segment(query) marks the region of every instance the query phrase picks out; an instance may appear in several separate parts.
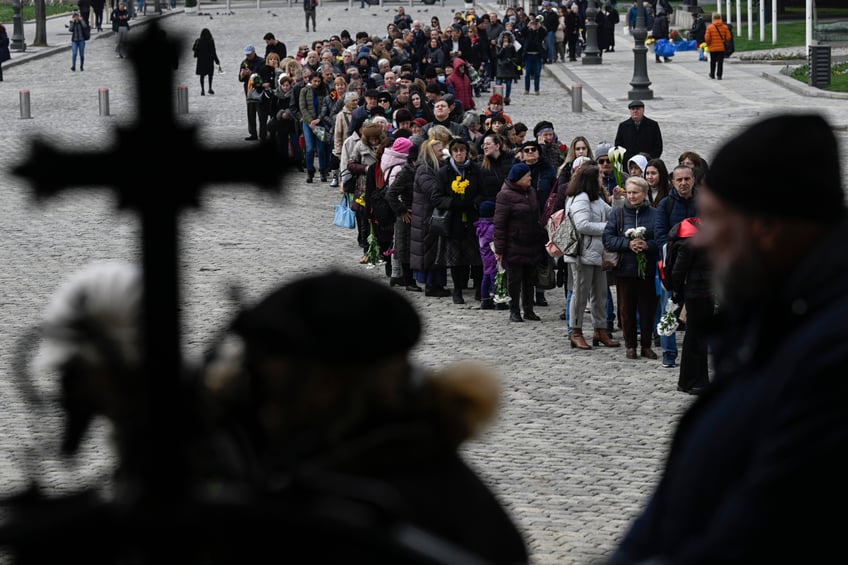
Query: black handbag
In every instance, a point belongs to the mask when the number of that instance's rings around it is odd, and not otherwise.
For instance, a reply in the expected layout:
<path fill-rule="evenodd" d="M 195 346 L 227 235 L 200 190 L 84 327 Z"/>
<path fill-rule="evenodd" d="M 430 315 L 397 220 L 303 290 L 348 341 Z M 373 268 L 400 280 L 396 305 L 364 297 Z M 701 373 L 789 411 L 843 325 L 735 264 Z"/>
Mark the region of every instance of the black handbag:
<path fill-rule="evenodd" d="M 431 215 L 429 225 L 429 230 L 432 234 L 444 237 L 449 237 L 450 233 L 452 216 L 450 209 L 440 209 L 436 208 Z"/>
<path fill-rule="evenodd" d="M 554 266 L 553 258 L 546 256 L 543 263 L 539 263 L 537 266 L 537 275 L 536 288 L 540 290 L 550 290 L 556 288 L 557 282 L 556 272 Z"/>

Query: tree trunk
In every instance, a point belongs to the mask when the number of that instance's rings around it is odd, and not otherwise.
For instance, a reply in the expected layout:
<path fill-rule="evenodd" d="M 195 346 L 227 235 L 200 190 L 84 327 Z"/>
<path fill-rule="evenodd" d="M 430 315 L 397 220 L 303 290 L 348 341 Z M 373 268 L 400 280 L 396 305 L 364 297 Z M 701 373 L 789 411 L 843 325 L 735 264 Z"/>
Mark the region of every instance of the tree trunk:
<path fill-rule="evenodd" d="M 46 11 L 45 0 L 35 0 L 34 4 L 35 12 L 35 17 L 36 27 L 35 38 L 31 45 L 42 47 L 47 47 L 46 16 Z"/>

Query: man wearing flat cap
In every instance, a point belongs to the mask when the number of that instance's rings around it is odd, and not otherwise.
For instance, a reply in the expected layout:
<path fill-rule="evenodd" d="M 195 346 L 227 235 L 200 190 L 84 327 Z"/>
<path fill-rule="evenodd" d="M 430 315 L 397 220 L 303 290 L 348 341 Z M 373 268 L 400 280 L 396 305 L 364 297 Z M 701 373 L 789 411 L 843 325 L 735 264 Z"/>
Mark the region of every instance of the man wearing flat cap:
<path fill-rule="evenodd" d="M 661 131 L 658 122 L 644 116 L 645 108 L 644 103 L 639 100 L 633 100 L 628 105 L 630 118 L 620 123 L 617 130 L 614 145 L 623 147 L 627 150 L 623 161 L 627 163 L 629 159 L 638 154 L 643 153 L 647 155 L 649 159 L 660 158 L 663 150 L 663 143 Z"/>
<path fill-rule="evenodd" d="M 837 142 L 829 123 L 817 114 L 776 115 L 757 122 L 730 139 L 717 153 L 696 198 L 702 222 L 691 243 L 709 255 L 718 310 L 710 344 L 714 360 L 714 374 L 709 385 L 681 419 L 655 493 L 610 560 L 611 565 L 647 563 L 825 563 L 844 553 L 845 509 L 848 505 L 844 461 L 848 448 L 848 323 L 848 264 L 846 250 L 848 224 Z M 815 165 L 787 167 L 764 182 L 757 164 L 769 160 L 774 146 L 814 144 L 818 149 Z"/>

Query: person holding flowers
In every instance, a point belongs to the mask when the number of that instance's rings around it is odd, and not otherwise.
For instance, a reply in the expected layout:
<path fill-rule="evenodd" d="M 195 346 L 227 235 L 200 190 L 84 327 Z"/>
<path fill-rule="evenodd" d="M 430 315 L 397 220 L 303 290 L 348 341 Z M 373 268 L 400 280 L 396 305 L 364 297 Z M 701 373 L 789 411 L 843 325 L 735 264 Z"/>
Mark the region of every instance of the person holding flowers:
<path fill-rule="evenodd" d="M 641 356 L 650 359 L 658 359 L 651 347 L 657 301 L 654 278 L 657 252 L 657 243 L 654 233 L 657 210 L 650 205 L 647 195 L 649 188 L 647 181 L 640 177 L 630 177 L 625 182 L 625 199 L 623 207 L 613 209 L 603 233 L 603 244 L 607 250 L 621 252 L 621 258 L 617 267 L 612 270 L 616 283 L 627 359 L 636 359 L 637 329 L 637 310 L 639 314 Z"/>
<path fill-rule="evenodd" d="M 469 142 L 464 138 L 455 136 L 450 141 L 448 147 L 450 156 L 447 162 L 441 166 L 438 175 L 438 183 L 432 197 L 435 208 L 451 211 L 451 222 L 449 236 L 445 237 L 446 265 L 450 270 L 453 285 L 453 303 L 464 304 L 463 289 L 467 288 L 469 278 L 473 276 L 475 292 L 479 294 L 482 277 L 482 263 L 479 251 L 479 245 L 473 223 L 477 218 L 477 209 L 480 193 L 480 166 L 469 156 Z"/>

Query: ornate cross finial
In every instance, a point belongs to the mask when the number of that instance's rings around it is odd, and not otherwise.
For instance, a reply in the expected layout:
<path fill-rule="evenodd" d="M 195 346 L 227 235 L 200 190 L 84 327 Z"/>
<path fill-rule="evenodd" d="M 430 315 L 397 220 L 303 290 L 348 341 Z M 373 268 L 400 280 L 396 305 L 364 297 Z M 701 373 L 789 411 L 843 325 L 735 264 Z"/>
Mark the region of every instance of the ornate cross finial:
<path fill-rule="evenodd" d="M 14 173 L 29 180 L 39 198 L 51 196 L 70 187 L 110 187 L 117 193 L 120 207 L 135 210 L 141 218 L 144 285 L 144 360 L 143 375 L 146 392 L 139 432 L 141 444 L 133 456 L 149 496 L 162 501 L 181 497 L 183 487 L 187 407 L 181 380 L 183 373 L 180 345 L 178 243 L 178 222 L 180 211 L 196 204 L 203 186 L 210 183 L 258 184 L 264 190 L 279 191 L 283 167 L 254 167 L 253 163 L 271 163 L 275 158 L 274 147 L 264 144 L 245 149 L 206 149 L 197 144 L 195 128 L 176 122 L 173 109 L 173 70 L 178 59 L 180 41 L 169 36 L 154 21 L 131 46 L 130 58 L 137 77 L 138 119 L 134 125 L 117 129 L 117 142 L 104 152 L 87 152 L 57 149 L 40 140 L 33 141 L 28 159 L 15 168 Z M 128 171 L 124 166 L 132 156 L 141 154 L 153 146 L 165 154 L 176 156 L 189 171 L 177 176 L 160 167 L 146 166 Z"/>

